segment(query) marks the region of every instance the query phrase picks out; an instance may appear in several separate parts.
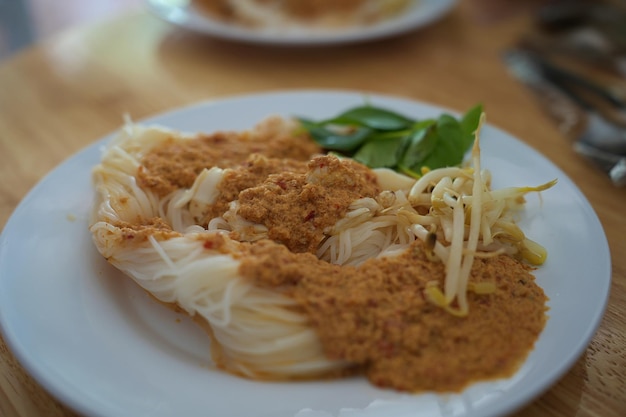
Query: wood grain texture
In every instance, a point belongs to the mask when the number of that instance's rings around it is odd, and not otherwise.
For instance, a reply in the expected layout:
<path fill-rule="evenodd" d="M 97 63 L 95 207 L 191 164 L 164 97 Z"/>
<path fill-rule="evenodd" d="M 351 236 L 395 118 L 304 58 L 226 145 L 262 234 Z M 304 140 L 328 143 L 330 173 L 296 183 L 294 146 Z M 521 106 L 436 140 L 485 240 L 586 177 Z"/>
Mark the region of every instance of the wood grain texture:
<path fill-rule="evenodd" d="M 588 198 L 604 226 L 613 259 L 613 279 L 609 305 L 598 332 L 578 362 L 546 393 L 514 415 L 521 417 L 616 417 L 626 415 L 626 224 L 626 189 L 615 189 L 603 174 L 576 155 L 530 93 L 509 76 L 500 55 L 529 24 L 524 16 L 510 17 L 504 22 L 480 23 L 474 16 L 470 1 L 462 1 L 456 10 L 440 22 L 428 28 L 398 38 L 358 45 L 324 48 L 273 48 L 231 43 L 190 34 L 142 13 L 63 33 L 0 64 L 0 227 L 4 226 L 17 204 L 46 173 L 77 151 L 119 127 L 125 112 L 137 120 L 185 104 L 232 95 L 275 90 L 313 88 L 363 90 L 412 98 L 461 111 L 481 101 L 486 107 L 489 122 L 524 140 L 564 170 Z M 5 417 L 70 416 L 74 414 L 43 390 L 22 367 L 0 339 L 0 415 Z"/>

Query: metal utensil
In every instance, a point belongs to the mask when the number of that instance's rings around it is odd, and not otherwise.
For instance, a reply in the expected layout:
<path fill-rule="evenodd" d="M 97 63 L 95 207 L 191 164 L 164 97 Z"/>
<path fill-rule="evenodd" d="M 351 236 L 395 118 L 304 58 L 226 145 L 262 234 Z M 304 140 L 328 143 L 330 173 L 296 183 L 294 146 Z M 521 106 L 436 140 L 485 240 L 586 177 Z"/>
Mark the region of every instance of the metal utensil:
<path fill-rule="evenodd" d="M 554 53 L 565 56 L 598 68 L 603 68 L 621 76 L 626 76 L 626 15 L 626 3 L 622 0 L 608 0 L 600 1 L 587 0 L 583 1 L 551 1 L 539 7 L 534 17 L 534 30 L 526 35 L 522 40 L 529 47 L 548 53 Z"/>
<path fill-rule="evenodd" d="M 511 49 L 505 53 L 504 60 L 513 75 L 537 94 L 544 106 L 560 123 L 561 130 L 573 139 L 575 151 L 593 161 L 605 171 L 614 183 L 619 186 L 626 185 L 626 129 L 606 120 L 587 99 L 573 88 L 569 87 L 563 78 L 559 78 L 559 74 L 546 69 L 543 61 L 530 52 L 518 49 Z M 619 107 L 625 104 L 618 100 L 614 105 Z M 599 93 L 592 87 L 591 92 Z M 603 90 L 601 95 L 607 98 Z M 576 81 L 568 78 L 569 82 Z"/>

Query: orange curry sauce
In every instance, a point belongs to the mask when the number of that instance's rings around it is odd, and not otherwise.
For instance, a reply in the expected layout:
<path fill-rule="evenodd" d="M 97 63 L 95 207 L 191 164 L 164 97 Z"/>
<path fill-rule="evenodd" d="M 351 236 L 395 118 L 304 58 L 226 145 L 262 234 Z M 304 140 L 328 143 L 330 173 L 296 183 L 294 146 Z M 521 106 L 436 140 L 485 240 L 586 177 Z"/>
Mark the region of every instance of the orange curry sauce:
<path fill-rule="evenodd" d="M 270 239 L 244 245 L 243 251 L 232 255 L 241 260 L 240 274 L 261 286 L 273 288 L 295 299 L 317 333 L 328 357 L 350 361 L 376 385 L 414 392 L 429 390 L 441 392 L 461 390 L 472 382 L 511 376 L 525 359 L 545 325 L 547 297 L 535 281 L 530 267 L 506 255 L 474 261 L 470 282 L 495 282 L 496 291 L 482 296 L 469 292 L 469 315 L 457 318 L 424 298 L 426 282 L 436 281 L 443 287 L 444 265 L 428 258 L 419 239 L 404 253 L 396 257 L 370 260 L 358 267 L 338 266 L 316 259 L 314 252 L 323 237 L 322 229 L 333 224 L 347 212 L 350 202 L 365 196 L 373 196 L 380 192 L 374 173 L 358 163 L 324 156 L 313 157 L 321 151 L 306 137 L 282 137 L 260 142 L 238 134 L 218 133 L 185 142 L 173 141 L 160 145 L 147 154 L 137 175 L 140 185 L 163 195 L 179 187 L 189 187 L 202 169 L 214 166 L 231 169 L 220 188 L 223 197 L 198 222 L 203 225 L 212 217 L 223 214 L 230 200 L 239 199 L 241 204 L 240 214 L 248 220 L 266 225 L 270 231 Z M 327 174 L 312 185 L 304 179 L 321 169 Z"/>

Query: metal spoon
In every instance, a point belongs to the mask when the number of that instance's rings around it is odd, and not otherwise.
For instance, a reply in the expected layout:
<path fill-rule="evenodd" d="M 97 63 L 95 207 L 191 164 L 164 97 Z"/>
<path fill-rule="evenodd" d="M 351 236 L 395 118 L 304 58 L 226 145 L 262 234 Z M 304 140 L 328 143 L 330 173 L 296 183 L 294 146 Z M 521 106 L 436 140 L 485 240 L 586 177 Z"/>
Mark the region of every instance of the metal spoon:
<path fill-rule="evenodd" d="M 615 185 L 626 185 L 626 129 L 609 122 L 597 111 L 595 107 L 573 89 L 567 87 L 565 83 L 560 83 L 552 74 L 550 78 L 539 61 L 530 52 L 514 49 L 508 51 L 503 58 L 514 76 L 534 91 L 541 99 L 544 106 L 555 118 L 560 121 L 562 130 L 572 138 L 575 144 L 574 148 L 577 152 L 595 162 L 609 175 Z"/>

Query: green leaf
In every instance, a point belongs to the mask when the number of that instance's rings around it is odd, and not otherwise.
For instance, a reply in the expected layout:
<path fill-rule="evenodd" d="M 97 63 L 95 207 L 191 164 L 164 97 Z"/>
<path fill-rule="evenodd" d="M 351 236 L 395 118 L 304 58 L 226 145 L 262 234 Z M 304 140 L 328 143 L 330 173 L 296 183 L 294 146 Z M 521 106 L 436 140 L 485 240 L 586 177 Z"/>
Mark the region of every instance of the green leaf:
<path fill-rule="evenodd" d="M 366 165 L 371 168 L 392 168 L 397 165 L 402 155 L 407 135 L 385 138 L 375 138 L 368 141 L 354 154 L 352 158 L 361 163 Z"/>
<path fill-rule="evenodd" d="M 464 114 L 460 120 L 450 115 L 444 114 L 435 119 L 416 121 L 390 110 L 367 105 L 352 108 L 333 118 L 316 122 L 305 119 L 299 119 L 303 127 L 320 146 L 328 151 L 333 151 L 354 159 L 372 168 L 385 167 L 416 177 L 421 176 L 422 167 L 433 169 L 461 164 L 466 153 L 473 143 L 475 132 L 479 125 L 483 109 L 482 105 L 477 105 Z"/>
<path fill-rule="evenodd" d="M 407 129 L 413 124 L 414 121 L 402 115 L 392 111 L 371 106 L 363 106 L 354 108 L 342 113 L 336 117 L 325 121 L 324 124 L 329 124 L 354 125 L 371 128 L 376 130 L 389 131 Z"/>
<path fill-rule="evenodd" d="M 437 144 L 424 160 L 420 161 L 422 165 L 430 169 L 434 169 L 449 166 L 455 166 L 461 164 L 467 150 L 466 141 L 467 134 L 463 131 L 460 123 L 453 117 L 448 115 L 443 115 L 438 119 L 434 134 L 437 138 Z"/>
<path fill-rule="evenodd" d="M 435 131 L 435 120 L 429 119 L 416 124 L 413 131 L 409 137 L 407 145 L 402 157 L 399 162 L 399 165 L 409 169 L 417 167 L 417 172 L 421 163 L 433 150 L 437 146 L 438 138 Z"/>
<path fill-rule="evenodd" d="M 466 135 L 465 144 L 469 150 L 473 142 L 475 137 L 475 133 L 479 125 L 480 119 L 483 112 L 483 106 L 480 104 L 467 111 L 460 122 L 462 129 Z"/>
<path fill-rule="evenodd" d="M 319 146 L 327 150 L 332 150 L 345 152 L 349 152 L 353 151 L 363 144 L 363 143 L 371 133 L 371 129 L 367 128 L 357 128 L 349 133 L 341 134 L 320 125 L 314 122 L 304 119 L 299 119 L 302 125 L 308 132 Z"/>

